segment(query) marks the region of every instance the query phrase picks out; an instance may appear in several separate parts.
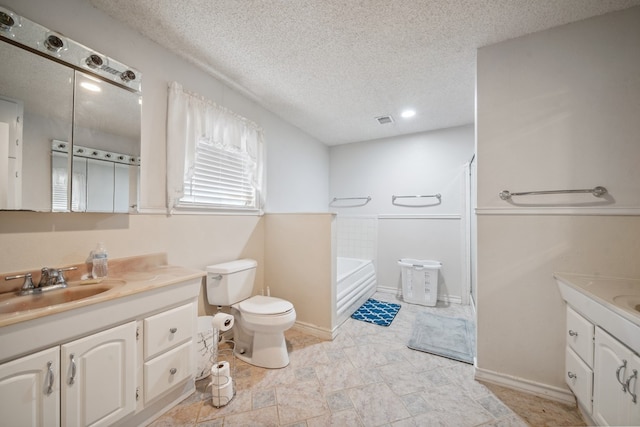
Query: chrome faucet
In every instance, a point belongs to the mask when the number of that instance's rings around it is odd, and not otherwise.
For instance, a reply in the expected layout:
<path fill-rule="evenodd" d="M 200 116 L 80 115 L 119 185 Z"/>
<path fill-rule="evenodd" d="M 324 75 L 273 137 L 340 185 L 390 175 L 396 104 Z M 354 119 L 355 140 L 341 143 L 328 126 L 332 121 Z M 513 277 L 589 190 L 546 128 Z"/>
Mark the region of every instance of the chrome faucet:
<path fill-rule="evenodd" d="M 11 276 L 6 276 L 4 280 L 11 280 L 21 278 L 25 279 L 21 288 L 18 292 L 18 295 L 22 296 L 42 293 L 50 290 L 66 288 L 68 285 L 64 276 L 63 271 L 77 270 L 77 267 L 69 267 L 57 269 L 45 267 L 41 269 L 41 276 L 37 285 L 34 284 L 32 278 L 32 274 L 28 273 Z"/>

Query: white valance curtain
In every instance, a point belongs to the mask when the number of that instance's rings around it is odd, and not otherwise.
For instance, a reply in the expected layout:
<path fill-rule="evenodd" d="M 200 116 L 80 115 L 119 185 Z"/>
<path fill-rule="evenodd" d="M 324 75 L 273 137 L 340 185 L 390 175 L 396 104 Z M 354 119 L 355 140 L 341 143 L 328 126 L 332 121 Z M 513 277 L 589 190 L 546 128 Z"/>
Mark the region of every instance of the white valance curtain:
<path fill-rule="evenodd" d="M 197 208 L 208 207 L 213 209 L 220 208 L 247 210 L 261 210 L 263 194 L 263 151 L 264 139 L 262 130 L 253 122 L 196 94 L 185 91 L 179 83 L 173 82 L 169 86 L 167 128 L 167 201 L 169 213 L 176 208 L 195 204 Z M 192 199 L 185 201 L 185 184 L 191 181 L 198 172 L 196 171 L 197 158 L 203 147 L 207 147 L 216 152 L 237 153 L 243 158 L 245 179 L 253 188 L 255 198 L 251 204 L 237 205 L 229 205 L 219 199 L 196 202 Z"/>

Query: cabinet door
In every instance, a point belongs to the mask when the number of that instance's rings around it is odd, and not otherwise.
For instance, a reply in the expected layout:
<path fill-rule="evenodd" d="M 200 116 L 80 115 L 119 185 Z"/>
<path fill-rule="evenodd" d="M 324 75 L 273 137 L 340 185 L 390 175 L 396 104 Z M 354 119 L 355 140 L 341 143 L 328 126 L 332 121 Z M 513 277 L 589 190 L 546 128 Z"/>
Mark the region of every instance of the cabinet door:
<path fill-rule="evenodd" d="M 623 384 L 631 373 L 630 366 L 633 355 L 627 348 L 600 328 L 596 328 L 595 341 L 594 384 L 593 409 L 593 418 L 600 425 L 629 425 L 629 404 L 632 403 L 630 394 L 623 388 Z"/>
<path fill-rule="evenodd" d="M 59 346 L 0 365 L 0 413 L 2 417 L 0 424 L 8 426 L 60 426 L 59 361 Z"/>
<path fill-rule="evenodd" d="M 136 322 L 131 322 L 66 344 L 61 347 L 61 360 L 63 377 L 62 392 L 62 425 L 67 426 L 106 426 L 112 424 L 135 410 L 136 366 Z"/>

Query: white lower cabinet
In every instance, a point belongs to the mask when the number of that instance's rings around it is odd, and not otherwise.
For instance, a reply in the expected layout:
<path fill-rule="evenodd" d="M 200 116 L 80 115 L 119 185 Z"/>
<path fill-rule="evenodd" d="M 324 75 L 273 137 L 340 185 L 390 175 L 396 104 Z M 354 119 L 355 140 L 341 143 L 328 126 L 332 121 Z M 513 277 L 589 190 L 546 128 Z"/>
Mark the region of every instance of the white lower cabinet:
<path fill-rule="evenodd" d="M 195 355 L 192 340 L 197 328 L 197 297 L 201 284 L 201 277 L 163 288 L 155 293 L 144 293 L 94 306 L 92 310 L 81 310 L 57 317 L 48 322 L 36 321 L 2 328 L 0 350 L 15 349 L 16 355 L 6 352 L 0 367 L 0 426 L 23 427 L 130 426 L 145 425 L 194 391 Z"/>
<path fill-rule="evenodd" d="M 0 411 L 3 415 L 0 424 L 10 426 L 107 426 L 133 412 L 135 408 L 136 327 L 134 321 L 99 333 L 0 365 Z"/>
<path fill-rule="evenodd" d="M 640 425 L 640 403 L 637 396 L 640 386 L 637 381 L 640 374 L 640 358 L 628 348 L 602 329 L 596 327 L 595 343 L 593 414 L 594 420 L 600 425 Z"/>
<path fill-rule="evenodd" d="M 64 375 L 62 389 L 62 425 L 66 427 L 77 426 L 108 426 L 136 410 L 136 322 L 131 322 L 63 345 L 61 351 L 62 371 Z"/>
<path fill-rule="evenodd" d="M 0 365 L 0 413 L 2 417 L 0 424 L 8 426 L 30 426 L 39 427 L 60 425 L 60 388 L 59 373 L 60 359 L 59 348 L 55 347 Z"/>

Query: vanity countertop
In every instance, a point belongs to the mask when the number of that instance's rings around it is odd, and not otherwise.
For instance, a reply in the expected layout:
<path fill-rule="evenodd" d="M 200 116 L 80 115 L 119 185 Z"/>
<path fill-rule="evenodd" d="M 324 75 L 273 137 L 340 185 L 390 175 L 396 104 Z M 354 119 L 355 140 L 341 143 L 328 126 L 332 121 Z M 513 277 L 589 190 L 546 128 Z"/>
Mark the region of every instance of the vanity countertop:
<path fill-rule="evenodd" d="M 636 304 L 640 304 L 640 279 L 636 279 L 596 276 L 571 273 L 555 273 L 554 277 L 569 286 L 585 294 L 589 295 L 598 302 L 636 325 L 640 326 L 640 312 L 633 308 Z M 629 304 L 625 302 L 629 301 L 632 302 L 638 300 L 635 304 Z"/>
<path fill-rule="evenodd" d="M 553 273 L 558 285 L 563 299 L 571 306 L 594 323 L 623 341 L 635 351 L 640 354 L 640 312 L 635 307 L 640 304 L 640 279 L 610 277 L 569 273 Z"/>
<path fill-rule="evenodd" d="M 185 281 L 204 277 L 206 272 L 196 269 L 167 265 L 165 255 L 153 255 L 145 257 L 135 257 L 118 260 L 110 261 L 109 275 L 101 283 L 114 286 L 110 289 L 92 296 L 60 304 L 51 305 L 44 307 L 6 313 L 0 313 L 0 327 L 3 327 L 79 308 L 113 300 L 173 285 Z M 68 275 L 68 289 L 77 289 L 77 287 L 85 287 L 96 286 L 95 282 L 89 282 L 81 280 L 79 275 L 84 270 L 80 269 L 77 273 Z M 13 293 L 0 294 L 0 302 L 16 294 Z M 51 292 L 65 292 L 66 289 L 50 291 Z"/>

